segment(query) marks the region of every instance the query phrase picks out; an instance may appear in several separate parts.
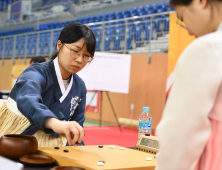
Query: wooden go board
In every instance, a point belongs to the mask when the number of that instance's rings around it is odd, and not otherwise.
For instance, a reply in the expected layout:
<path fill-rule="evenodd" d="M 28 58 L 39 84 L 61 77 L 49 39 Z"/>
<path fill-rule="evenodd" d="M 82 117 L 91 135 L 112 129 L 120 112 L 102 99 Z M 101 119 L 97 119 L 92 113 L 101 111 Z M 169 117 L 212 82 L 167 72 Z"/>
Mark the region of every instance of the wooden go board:
<path fill-rule="evenodd" d="M 56 161 L 59 166 L 77 166 L 82 167 L 88 170 L 116 170 L 154 170 L 156 165 L 156 161 L 153 154 L 143 152 L 131 149 L 125 148 L 125 150 L 120 150 L 121 146 L 112 145 L 115 147 L 111 150 L 110 145 L 104 145 L 103 148 L 99 148 L 97 144 L 93 146 L 69 146 L 61 147 L 58 149 L 54 149 L 54 147 L 45 147 L 39 148 L 39 154 L 46 155 L 53 157 Z M 105 161 L 105 164 L 101 166 L 96 164 L 100 161 Z M 146 160 L 147 157 L 152 158 L 151 162 Z M 64 150 L 69 150 L 69 152 L 64 152 Z"/>

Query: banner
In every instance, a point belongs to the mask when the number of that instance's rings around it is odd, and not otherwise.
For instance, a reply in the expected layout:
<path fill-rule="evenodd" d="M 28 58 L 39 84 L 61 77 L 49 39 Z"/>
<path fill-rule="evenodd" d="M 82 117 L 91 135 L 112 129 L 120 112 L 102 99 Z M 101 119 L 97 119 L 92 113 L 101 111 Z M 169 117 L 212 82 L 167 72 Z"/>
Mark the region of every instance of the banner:
<path fill-rule="evenodd" d="M 17 79 L 21 74 L 29 65 L 14 65 L 12 68 L 12 76 L 11 85 L 11 89 L 12 89 L 17 80 Z"/>

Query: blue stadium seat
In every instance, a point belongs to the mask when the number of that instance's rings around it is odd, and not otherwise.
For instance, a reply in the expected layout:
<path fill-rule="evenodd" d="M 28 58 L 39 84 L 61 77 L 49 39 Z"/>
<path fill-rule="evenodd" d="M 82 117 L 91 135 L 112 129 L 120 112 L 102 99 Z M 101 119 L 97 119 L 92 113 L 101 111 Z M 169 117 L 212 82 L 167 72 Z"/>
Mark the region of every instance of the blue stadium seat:
<path fill-rule="evenodd" d="M 38 26 L 40 27 L 36 30 L 39 31 L 45 30 L 45 24 L 42 24 Z"/>
<path fill-rule="evenodd" d="M 157 5 L 156 13 L 162 13 L 166 11 L 165 4 L 166 3 L 162 2 L 158 4 Z"/>
<path fill-rule="evenodd" d="M 120 44 L 122 39 L 123 30 L 122 27 L 121 22 L 117 22 L 116 24 L 115 22 L 114 33 L 114 45 L 113 50 L 121 50 Z"/>
<path fill-rule="evenodd" d="M 2 52 L 3 50 L 3 39 L 0 39 L 0 56 L 3 56 Z"/>
<path fill-rule="evenodd" d="M 111 37 L 109 36 L 105 36 L 105 41 L 104 50 L 106 51 L 110 51 L 110 49 Z"/>
<path fill-rule="evenodd" d="M 40 54 L 44 54 L 45 44 L 45 33 L 41 33 L 39 36 L 39 40 L 40 50 Z"/>
<path fill-rule="evenodd" d="M 80 18 L 77 18 L 77 19 L 72 22 L 75 22 L 80 23 Z"/>
<path fill-rule="evenodd" d="M 13 54 L 13 52 L 14 42 L 15 44 L 14 39 L 15 38 L 11 37 L 9 39 L 9 47 L 8 52 L 9 50 L 8 55 L 8 56 L 12 56 Z"/>
<path fill-rule="evenodd" d="M 83 18 L 79 18 L 79 22 L 78 20 L 79 23 L 83 23 L 84 19 L 83 21 Z"/>
<path fill-rule="evenodd" d="M 9 46 L 8 45 L 8 40 L 5 39 L 4 46 L 5 47 L 4 50 L 4 56 L 9 56 L 7 54 Z"/>
<path fill-rule="evenodd" d="M 137 7 L 135 13 L 136 11 L 137 16 L 141 16 L 146 14 L 145 13 L 143 6 L 139 6 L 141 7 Z"/>
<path fill-rule="evenodd" d="M 7 56 L 12 56 L 13 52 L 13 45 L 14 41 L 13 43 L 13 37 L 10 37 L 6 39 L 5 44 L 5 48 L 4 55 Z"/>
<path fill-rule="evenodd" d="M 115 19 L 119 19 L 123 18 L 120 12 L 121 11 L 116 11 L 118 12 L 114 12 L 114 17 Z"/>
<path fill-rule="evenodd" d="M 100 16 L 100 20 L 101 22 L 106 21 L 107 21 L 106 16 L 106 15 L 101 14 Z"/>
<path fill-rule="evenodd" d="M 162 16 L 155 17 L 159 19 L 158 20 L 156 23 L 157 23 L 156 27 L 157 25 L 157 30 L 158 32 L 163 31 L 169 31 L 169 15 L 166 15 Z"/>
<path fill-rule="evenodd" d="M 85 24 L 87 24 L 88 17 L 83 17 L 82 19 L 82 23 Z"/>
<path fill-rule="evenodd" d="M 24 36 L 19 36 L 19 42 L 18 47 L 18 51 L 17 55 L 24 55 L 24 45 L 25 41 L 24 40 Z"/>
<path fill-rule="evenodd" d="M 144 5 L 143 11 L 144 9 L 144 14 L 147 15 L 154 14 L 155 10 L 152 5 L 146 5 L 145 7 Z"/>
<path fill-rule="evenodd" d="M 150 38 L 150 30 L 151 32 L 151 36 L 152 34 L 151 39 L 153 39 L 153 32 L 156 26 L 156 22 L 154 21 L 152 21 L 152 30 L 151 27 L 151 23 L 149 17 L 145 23 L 145 40 L 149 40 Z"/>
<path fill-rule="evenodd" d="M 165 26 L 164 19 L 165 21 L 164 16 L 159 16 L 155 18 L 159 21 L 155 22 L 157 23 L 157 31 L 160 32 L 164 30 L 164 24 Z"/>
<path fill-rule="evenodd" d="M 102 25 L 99 25 L 96 30 L 95 34 L 96 40 L 96 51 L 101 51 L 101 47 L 102 35 Z"/>
<path fill-rule="evenodd" d="M 105 36 L 105 41 L 104 50 L 106 51 L 110 51 L 110 47 L 112 39 L 113 33 L 113 24 L 112 23 L 108 23 L 107 25 L 106 23 Z"/>
<path fill-rule="evenodd" d="M 121 10 L 120 12 L 120 16 L 121 14 L 123 18 L 125 18 L 129 17 L 126 10 Z"/>
<path fill-rule="evenodd" d="M 158 8 L 158 5 L 156 4 L 152 4 L 151 7 L 153 9 L 154 13 L 156 13 Z"/>
<path fill-rule="evenodd" d="M 91 16 L 87 18 L 87 23 L 93 23 L 95 19 L 95 16 Z"/>
<path fill-rule="evenodd" d="M 134 26 L 134 32 L 136 39 L 136 41 L 141 41 L 142 39 L 143 25 L 145 24 L 141 23 L 135 23 Z"/>
<path fill-rule="evenodd" d="M 129 8 L 131 9 L 127 9 L 128 16 L 131 17 L 136 16 L 134 13 L 134 8 Z"/>
<path fill-rule="evenodd" d="M 50 54 L 51 44 L 50 45 L 51 39 L 51 32 L 48 32 L 45 34 L 46 38 L 47 52 L 47 54 Z"/>
<path fill-rule="evenodd" d="M 27 40 L 27 45 L 28 53 L 26 54 L 31 55 L 32 55 L 32 44 L 31 44 L 32 42 L 31 38 L 32 40 L 32 35 L 28 35 Z"/>
<path fill-rule="evenodd" d="M 57 22 L 56 27 L 57 28 L 62 28 L 62 23 L 61 22 Z"/>
<path fill-rule="evenodd" d="M 114 20 L 115 19 L 114 15 L 115 17 L 114 12 L 111 12 L 106 15 L 108 15 L 107 20 L 109 21 L 110 20 Z"/>
<path fill-rule="evenodd" d="M 126 48 L 128 49 L 132 49 L 132 41 L 134 36 L 133 29 L 133 25 L 132 21 L 128 21 L 128 24 L 126 30 L 126 35 L 127 35 L 126 39 L 127 37 L 126 42 L 127 40 Z"/>
<path fill-rule="evenodd" d="M 91 25 L 93 26 L 89 26 L 89 27 L 93 32 L 95 34 L 97 29 L 97 25 Z"/>
<path fill-rule="evenodd" d="M 32 41 L 33 41 L 32 45 L 33 45 L 34 50 L 33 54 L 36 55 L 37 53 L 37 45 L 38 47 L 37 40 L 37 34 L 34 34 L 33 37 Z"/>
<path fill-rule="evenodd" d="M 57 46 L 56 46 L 60 33 L 60 31 L 54 31 L 53 34 L 53 42 L 54 52 L 58 51 L 57 50 Z"/>
<path fill-rule="evenodd" d="M 95 15 L 95 19 L 94 22 L 100 22 L 100 15 Z"/>
<path fill-rule="evenodd" d="M 17 55 L 21 55 L 21 44 L 20 37 L 19 35 L 16 39 L 16 43 Z"/>
<path fill-rule="evenodd" d="M 164 31 L 169 31 L 169 15 L 165 15 L 164 18 L 165 18 L 164 21 Z"/>
<path fill-rule="evenodd" d="M 52 22 L 50 23 L 48 23 L 48 29 L 53 29 L 54 27 L 54 23 Z"/>
<path fill-rule="evenodd" d="M 28 35 L 28 40 L 27 45 L 28 51 L 28 55 L 36 55 L 37 53 L 37 45 L 38 47 L 37 40 L 37 34 L 30 34 L 32 35 Z"/>
<path fill-rule="evenodd" d="M 22 49 L 21 55 L 25 55 L 25 40 L 26 36 L 22 36 L 20 37 L 21 47 L 21 51 Z"/>

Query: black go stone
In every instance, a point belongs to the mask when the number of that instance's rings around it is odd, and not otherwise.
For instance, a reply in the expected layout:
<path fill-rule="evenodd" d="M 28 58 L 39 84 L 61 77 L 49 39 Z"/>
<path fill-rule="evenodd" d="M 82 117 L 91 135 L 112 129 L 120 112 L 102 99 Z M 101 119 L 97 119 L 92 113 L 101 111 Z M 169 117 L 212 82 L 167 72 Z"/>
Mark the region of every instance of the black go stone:
<path fill-rule="evenodd" d="M 103 148 L 103 145 L 99 145 L 99 148 Z"/>
<path fill-rule="evenodd" d="M 54 147 L 54 149 L 59 149 L 59 147 Z"/>
<path fill-rule="evenodd" d="M 64 150 L 64 152 L 69 152 L 69 150 Z"/>

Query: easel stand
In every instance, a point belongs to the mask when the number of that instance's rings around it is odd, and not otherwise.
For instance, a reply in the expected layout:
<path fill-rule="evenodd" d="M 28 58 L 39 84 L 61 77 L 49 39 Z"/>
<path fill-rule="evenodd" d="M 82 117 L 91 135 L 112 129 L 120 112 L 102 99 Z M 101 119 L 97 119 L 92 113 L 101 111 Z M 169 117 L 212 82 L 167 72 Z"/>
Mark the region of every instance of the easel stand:
<path fill-rule="evenodd" d="M 122 130 L 120 124 L 119 124 L 117 116 L 113 106 L 112 102 L 108 93 L 108 91 L 104 91 L 105 92 L 108 98 L 108 100 L 112 109 L 112 111 L 113 113 L 119 128 L 120 132 L 122 132 Z M 103 90 L 102 92 L 101 90 L 101 97 L 100 102 L 101 100 L 100 105 L 100 126 L 101 128 L 102 120 L 102 94 Z M 96 95 L 96 93 L 99 91 L 95 91 L 95 92 L 90 101 L 85 110 L 85 113 L 88 109 L 88 108 L 92 102 Z"/>

